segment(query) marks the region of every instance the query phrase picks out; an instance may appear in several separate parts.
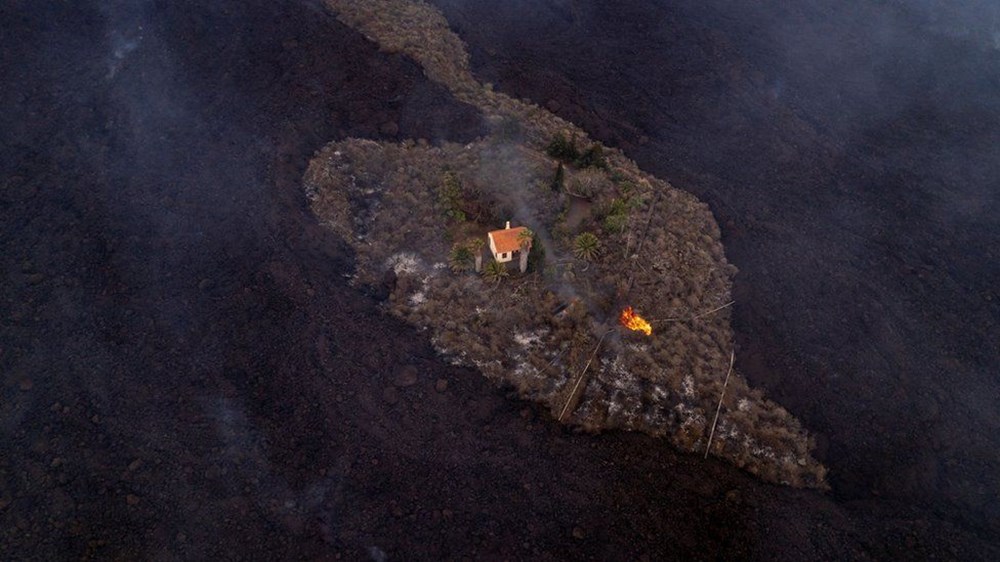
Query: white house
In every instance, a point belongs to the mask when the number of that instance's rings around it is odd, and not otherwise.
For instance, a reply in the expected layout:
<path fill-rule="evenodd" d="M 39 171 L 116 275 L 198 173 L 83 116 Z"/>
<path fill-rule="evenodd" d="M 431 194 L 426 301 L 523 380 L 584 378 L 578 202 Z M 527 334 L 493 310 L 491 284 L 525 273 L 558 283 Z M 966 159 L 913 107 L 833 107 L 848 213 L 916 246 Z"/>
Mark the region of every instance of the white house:
<path fill-rule="evenodd" d="M 530 250 L 531 242 L 529 238 L 527 248 L 522 250 L 523 234 L 529 230 L 523 226 L 511 228 L 509 220 L 507 221 L 504 229 L 490 231 L 487 236 L 490 250 L 495 260 L 502 263 L 508 262 L 512 260 L 516 254 L 523 253 L 525 258 Z M 522 259 L 522 272 L 526 263 L 526 259 Z"/>

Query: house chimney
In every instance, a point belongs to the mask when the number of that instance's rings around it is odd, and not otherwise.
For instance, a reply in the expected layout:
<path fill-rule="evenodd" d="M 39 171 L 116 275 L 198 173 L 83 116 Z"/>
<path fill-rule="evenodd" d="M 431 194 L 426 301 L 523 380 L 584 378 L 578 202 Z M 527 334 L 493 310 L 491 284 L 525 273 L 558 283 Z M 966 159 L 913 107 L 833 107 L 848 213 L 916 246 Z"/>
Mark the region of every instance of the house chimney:
<path fill-rule="evenodd" d="M 505 228 L 506 229 L 510 229 L 510 221 L 506 221 Z"/>

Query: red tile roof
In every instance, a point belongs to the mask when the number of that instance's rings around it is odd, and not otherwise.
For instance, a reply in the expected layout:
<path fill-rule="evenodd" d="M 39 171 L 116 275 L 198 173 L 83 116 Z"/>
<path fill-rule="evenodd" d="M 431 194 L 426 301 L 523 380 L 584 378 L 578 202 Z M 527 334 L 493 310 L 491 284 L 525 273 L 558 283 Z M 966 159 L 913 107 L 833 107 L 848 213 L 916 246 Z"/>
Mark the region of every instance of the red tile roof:
<path fill-rule="evenodd" d="M 493 244 L 497 253 L 509 253 L 520 249 L 520 242 L 519 235 L 523 232 L 527 230 L 525 226 L 503 229 L 492 231 L 488 233 L 489 237 L 493 240 Z"/>

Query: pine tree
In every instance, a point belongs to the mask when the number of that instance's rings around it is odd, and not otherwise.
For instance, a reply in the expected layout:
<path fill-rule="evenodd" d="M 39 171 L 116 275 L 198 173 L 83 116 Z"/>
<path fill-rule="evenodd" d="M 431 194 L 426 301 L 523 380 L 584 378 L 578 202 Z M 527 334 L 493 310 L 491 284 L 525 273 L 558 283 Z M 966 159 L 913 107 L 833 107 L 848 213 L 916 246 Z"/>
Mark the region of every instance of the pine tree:
<path fill-rule="evenodd" d="M 565 170 L 564 166 L 562 162 L 560 162 L 557 167 L 554 177 L 550 185 L 552 191 L 556 192 L 560 192 L 564 189 L 565 175 Z"/>

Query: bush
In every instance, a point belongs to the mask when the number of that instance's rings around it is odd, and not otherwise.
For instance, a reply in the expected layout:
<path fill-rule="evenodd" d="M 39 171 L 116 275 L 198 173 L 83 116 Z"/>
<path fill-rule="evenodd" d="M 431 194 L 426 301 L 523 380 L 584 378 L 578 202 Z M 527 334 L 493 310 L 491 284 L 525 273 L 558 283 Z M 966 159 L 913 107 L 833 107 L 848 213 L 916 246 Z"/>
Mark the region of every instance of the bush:
<path fill-rule="evenodd" d="M 462 222 L 466 221 L 466 216 L 462 208 L 462 188 L 460 180 L 454 173 L 449 171 L 444 173 L 441 185 L 439 191 L 439 202 L 443 209 L 444 215 L 449 218 Z"/>
<path fill-rule="evenodd" d="M 568 140 L 562 133 L 558 133 L 553 139 L 546 148 L 546 153 L 551 157 L 569 163 L 575 162 L 581 157 L 579 152 L 575 145 L 575 138 Z"/>
<path fill-rule="evenodd" d="M 466 272 L 472 269 L 474 264 L 474 254 L 472 249 L 466 244 L 454 244 L 449 255 L 449 265 L 452 271 L 456 273 Z"/>
<path fill-rule="evenodd" d="M 627 214 L 621 213 L 623 214 L 610 214 L 605 217 L 603 223 L 603 227 L 608 233 L 617 234 L 623 232 L 627 224 L 628 218 Z"/>
<path fill-rule="evenodd" d="M 590 199 L 602 193 L 610 185 L 607 178 L 604 173 L 598 170 L 585 170 L 575 174 L 571 180 L 569 192 L 573 195 L 584 198 Z"/>
<path fill-rule="evenodd" d="M 612 177 L 612 181 L 615 181 L 622 196 L 626 198 L 630 198 L 632 194 L 636 192 L 637 186 L 633 182 L 628 180 L 616 181 L 614 177 Z"/>
<path fill-rule="evenodd" d="M 544 245 L 536 237 L 532 243 L 531 250 L 528 257 L 528 267 L 529 271 L 544 271 L 546 254 Z"/>
<path fill-rule="evenodd" d="M 577 158 L 575 162 L 576 166 L 582 169 L 594 167 L 595 168 L 605 169 L 607 166 L 603 154 L 603 148 L 600 144 L 596 143 L 590 147 L 590 148 Z"/>
<path fill-rule="evenodd" d="M 612 181 L 617 185 L 628 181 L 628 177 L 618 169 L 611 169 L 609 175 Z"/>
<path fill-rule="evenodd" d="M 614 198 L 611 202 L 608 208 L 607 215 L 627 215 L 629 211 L 629 204 L 623 200 L 619 198 Z"/>
<path fill-rule="evenodd" d="M 483 277 L 488 281 L 498 283 L 509 276 L 509 274 L 504 263 L 492 260 L 485 265 L 483 272 Z"/>
<path fill-rule="evenodd" d="M 578 258 L 587 261 L 592 261 L 601 254 L 601 245 L 597 236 L 589 232 L 586 232 L 579 235 L 574 239 L 573 250 L 574 255 Z"/>
<path fill-rule="evenodd" d="M 630 206 L 626 202 L 619 198 L 615 198 L 602 208 L 599 214 L 605 231 L 615 234 L 622 232 L 627 225 L 630 212 Z"/>

